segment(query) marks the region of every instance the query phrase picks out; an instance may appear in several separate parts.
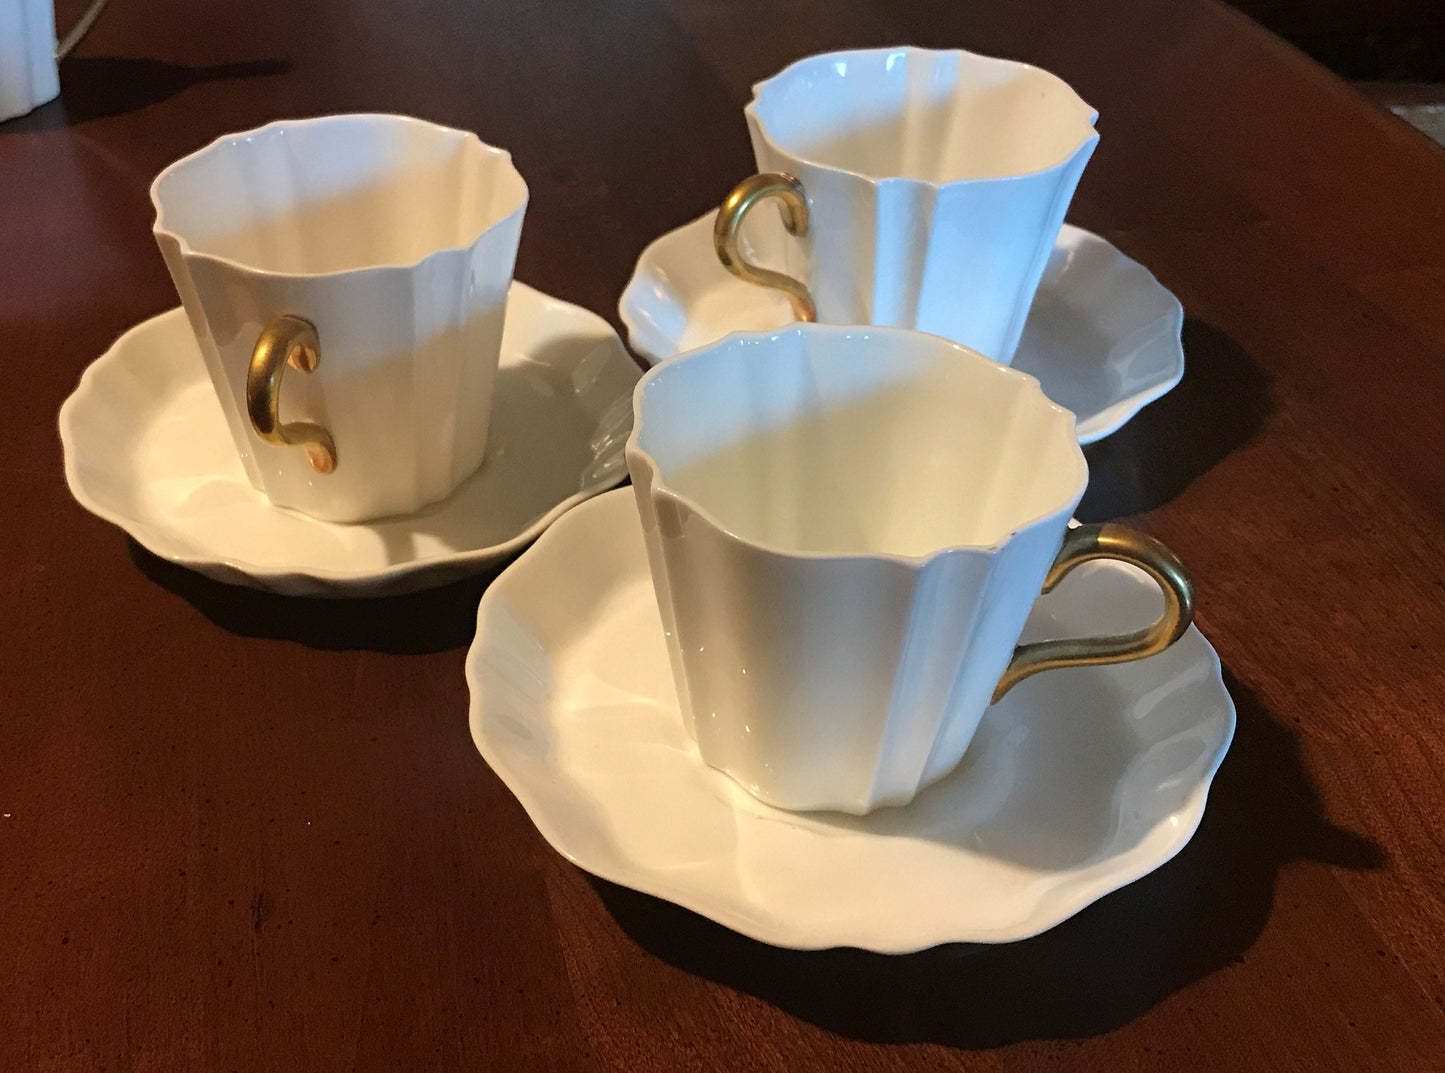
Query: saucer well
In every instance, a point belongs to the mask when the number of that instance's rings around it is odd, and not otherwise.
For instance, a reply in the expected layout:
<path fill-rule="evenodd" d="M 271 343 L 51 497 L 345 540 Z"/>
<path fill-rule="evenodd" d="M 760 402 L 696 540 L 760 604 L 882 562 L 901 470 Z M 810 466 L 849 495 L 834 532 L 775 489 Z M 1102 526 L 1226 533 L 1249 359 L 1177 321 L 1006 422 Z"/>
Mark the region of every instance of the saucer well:
<path fill-rule="evenodd" d="M 274 505 L 246 479 L 185 314 L 177 308 L 131 328 L 85 371 L 78 387 L 61 408 L 59 422 L 69 489 L 82 506 L 122 528 L 153 553 L 221 581 L 294 595 L 371 596 L 419 590 L 457 579 L 513 553 L 535 537 L 572 505 L 620 482 L 626 473 L 622 450 L 631 425 L 631 391 L 641 372 L 603 318 L 515 281 L 510 289 L 487 453 L 481 468 L 447 499 L 413 514 L 357 524 L 328 523 Z"/>
<path fill-rule="evenodd" d="M 1177 299 L 1147 270 L 1100 237 L 1067 224 L 1062 229 L 1039 286 L 1012 366 L 1038 378 L 1048 397 L 1076 414 L 1078 439 L 1087 445 L 1117 430 L 1146 404 L 1170 391 L 1183 376 L 1184 360 L 1181 338 L 1183 311 Z M 783 326 L 794 318 L 783 294 L 736 279 L 719 264 L 711 243 L 715 210 L 658 238 L 643 251 L 618 306 L 631 349 L 650 364 L 714 341 L 733 331 L 759 331 Z"/>
<path fill-rule="evenodd" d="M 674 902 L 760 941 L 800 950 L 844 945 L 898 954 L 948 942 L 1005 942 L 1035 935 L 1166 862 L 1189 841 L 1202 816 L 1209 784 L 1232 738 L 1236 718 L 1214 650 L 1194 627 L 1168 651 L 1137 663 L 1049 672 L 1024 681 L 989 710 L 962 764 L 907 805 L 861 816 L 784 812 L 760 803 L 725 775 L 704 765 L 681 722 L 632 491 L 622 488 L 572 510 L 492 583 L 479 604 L 477 633 L 467 659 L 471 734 L 482 755 L 521 802 L 545 839 L 565 857 L 598 876 Z M 1157 614 L 1157 589 L 1142 574 L 1122 564 L 1089 563 L 1035 607 L 1025 638 L 1132 629 Z"/>

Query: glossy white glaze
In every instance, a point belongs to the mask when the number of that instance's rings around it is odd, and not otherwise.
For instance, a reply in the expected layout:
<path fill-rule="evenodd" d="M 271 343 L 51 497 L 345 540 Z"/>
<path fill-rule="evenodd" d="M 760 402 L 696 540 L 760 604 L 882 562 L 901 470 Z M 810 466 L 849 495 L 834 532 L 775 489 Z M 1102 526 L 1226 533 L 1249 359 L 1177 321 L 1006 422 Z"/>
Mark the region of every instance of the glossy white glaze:
<path fill-rule="evenodd" d="M 400 115 L 343 115 L 275 123 L 221 139 L 163 170 L 150 189 L 157 214 L 154 232 L 191 322 L 248 479 L 274 502 L 329 521 L 354 521 L 409 512 L 444 498 L 479 465 L 485 450 L 506 299 L 529 192 L 507 153 L 464 133 Z M 245 379 L 253 348 L 263 328 L 283 312 L 303 317 L 317 327 L 322 358 L 314 374 L 287 373 L 282 390 L 282 420 L 315 421 L 331 431 L 339 454 L 335 473 L 317 475 L 299 448 L 268 445 L 255 434 L 245 413 Z"/>
<path fill-rule="evenodd" d="M 78 502 L 122 528 L 153 553 L 221 580 L 295 595 L 370 596 L 421 589 L 476 572 L 521 548 L 570 506 L 619 482 L 625 474 L 622 450 L 631 422 L 631 392 L 640 372 L 609 325 L 593 313 L 513 282 L 508 302 L 488 454 L 481 467 L 444 501 L 409 515 L 352 524 L 329 523 L 274 505 L 246 480 L 184 313 L 177 308 L 132 328 L 90 366 L 59 414 L 67 480 Z"/>
<path fill-rule="evenodd" d="M 1202 816 L 1209 784 L 1233 736 L 1234 714 L 1213 649 L 1194 627 L 1168 651 L 1142 662 L 1040 675 L 1025 681 L 986 713 L 964 762 L 904 808 L 879 810 L 865 817 L 775 811 L 702 762 L 683 727 L 632 494 L 623 488 L 570 511 L 487 588 L 467 665 L 472 739 L 557 852 L 599 876 L 670 900 L 762 941 L 800 949 L 850 945 L 894 954 L 950 941 L 999 942 L 1021 939 L 1057 924 L 1095 900 L 1161 865 L 1186 844 Z M 1103 563 L 1084 566 L 1034 607 L 1025 638 L 1132 629 L 1158 611 L 1155 586 L 1129 567 Z"/>
<path fill-rule="evenodd" d="M 1145 405 L 1173 388 L 1183 376 L 1182 306 L 1147 270 L 1099 237 L 1065 223 L 1046 266 L 1012 365 L 1038 378 L 1047 396 L 1076 413 L 1078 441 L 1088 444 L 1118 429 Z M 712 250 L 714 211 L 660 237 L 643 251 L 618 306 L 631 348 L 651 364 L 713 342 L 732 331 L 768 330 L 790 323 L 794 317 L 783 295 L 736 279 L 719 264 Z"/>
<path fill-rule="evenodd" d="M 805 189 L 811 217 L 807 234 L 799 240 L 784 235 L 777 213 L 756 212 L 773 226 L 759 226 L 750 233 L 761 256 L 810 286 L 821 323 L 894 325 L 915 328 L 955 340 L 1007 365 L 1014 355 L 1032 299 L 1080 176 L 1097 142 L 1096 113 L 1056 76 L 1028 65 L 955 50 L 889 48 L 823 54 L 800 60 L 757 86 L 745 112 L 759 171 L 793 174 Z"/>
<path fill-rule="evenodd" d="M 770 333 L 738 334 L 650 370 L 638 384 L 627 454 L 684 717 L 703 757 L 769 804 L 788 809 L 837 809 L 856 814 L 905 802 L 960 761 L 1009 658 L 1088 478 L 1069 412 L 1046 399 L 1035 380 L 940 338 L 906 330 L 797 325 Z"/>
<path fill-rule="evenodd" d="M 53 0 L 5 0 L 0 6 L 0 121 L 24 114 L 57 96 L 59 91 Z"/>

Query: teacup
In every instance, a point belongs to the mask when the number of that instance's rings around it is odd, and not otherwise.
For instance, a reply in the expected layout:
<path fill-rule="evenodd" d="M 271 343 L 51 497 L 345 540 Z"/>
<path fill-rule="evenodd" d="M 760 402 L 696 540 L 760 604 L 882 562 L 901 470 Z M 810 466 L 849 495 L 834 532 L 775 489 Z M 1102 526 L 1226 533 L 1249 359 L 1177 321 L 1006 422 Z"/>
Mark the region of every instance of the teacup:
<path fill-rule="evenodd" d="M 1193 614 L 1190 582 L 1176 558 L 1156 539 L 1118 525 L 1068 527 L 1088 477 L 1070 413 L 1046 399 L 1033 378 L 937 337 L 902 329 L 798 325 L 771 333 L 740 333 L 656 367 L 641 379 L 634 396 L 634 427 L 626 451 L 683 718 L 703 758 L 768 804 L 795 810 L 830 809 L 859 814 L 906 801 L 959 764 L 987 707 L 1028 675 L 1057 668 L 1138 659 L 1161 651 L 1183 634 Z M 1166 609 L 1155 623 L 1130 635 L 1017 643 L 1035 599 L 1084 561 L 1115 558 L 1142 568 L 1160 585 Z"/>
<path fill-rule="evenodd" d="M 823 54 L 798 61 L 757 86 L 745 111 L 759 173 L 739 184 L 721 206 L 714 233 L 717 256 L 736 276 L 786 292 L 800 321 L 903 326 L 941 335 L 1006 364 L 1012 360 L 1032 300 L 1080 176 L 1097 143 L 1096 113 L 1058 77 L 1028 65 L 964 52 L 897 48 Z M 771 197 L 781 201 L 782 216 L 739 233 L 751 207 Z"/>
<path fill-rule="evenodd" d="M 275 123 L 221 139 L 163 170 L 152 186 L 156 237 L 175 283 L 250 481 L 274 503 L 329 521 L 350 522 L 409 512 L 446 497 L 481 464 L 485 450 L 506 305 L 529 190 L 506 152 L 482 143 L 475 135 L 400 115 L 340 115 Z"/>
<path fill-rule="evenodd" d="M 0 7 L 0 121 L 24 114 L 56 97 L 59 92 L 58 62 L 74 48 L 89 30 L 108 0 L 93 0 L 61 40 L 57 43 L 52 0 L 6 0 Z"/>

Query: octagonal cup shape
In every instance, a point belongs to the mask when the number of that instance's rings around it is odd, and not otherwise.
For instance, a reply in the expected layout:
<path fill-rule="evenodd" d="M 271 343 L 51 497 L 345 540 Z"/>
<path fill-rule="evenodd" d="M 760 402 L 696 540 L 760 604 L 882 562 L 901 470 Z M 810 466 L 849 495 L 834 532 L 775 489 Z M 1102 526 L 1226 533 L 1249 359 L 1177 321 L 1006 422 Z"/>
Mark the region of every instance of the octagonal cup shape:
<path fill-rule="evenodd" d="M 1086 558 L 1118 557 L 1168 574 L 1173 561 L 1118 553 L 1120 535 L 1150 541 L 1119 527 L 1067 528 L 1088 479 L 1071 414 L 1047 399 L 1034 379 L 938 337 L 903 329 L 800 325 L 770 333 L 737 334 L 653 368 L 638 384 L 627 456 L 682 715 L 703 759 L 768 804 L 789 809 L 830 809 L 856 813 L 905 802 L 959 764 L 987 707 L 1020 676 L 1074 662 L 1109 662 L 1146 655 L 1139 636 L 1093 640 L 1098 658 L 1039 659 L 1038 645 L 1015 647 L 1039 592 Z M 1188 624 L 1187 579 L 1183 614 L 1155 624 L 1151 652 L 1168 645 Z"/>
<path fill-rule="evenodd" d="M 411 512 L 448 496 L 484 459 L 506 302 L 529 191 L 506 151 L 484 144 L 474 135 L 405 116 L 356 114 L 283 121 L 224 137 L 169 166 L 154 180 L 155 236 L 179 294 L 249 480 L 274 503 L 329 521 L 352 522 Z"/>

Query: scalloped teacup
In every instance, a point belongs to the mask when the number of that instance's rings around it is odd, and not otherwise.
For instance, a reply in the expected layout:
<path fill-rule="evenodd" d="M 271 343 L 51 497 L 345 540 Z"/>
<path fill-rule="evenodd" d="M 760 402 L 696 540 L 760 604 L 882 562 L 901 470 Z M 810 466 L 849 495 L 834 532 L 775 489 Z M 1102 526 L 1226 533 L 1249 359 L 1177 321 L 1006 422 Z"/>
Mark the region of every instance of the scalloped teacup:
<path fill-rule="evenodd" d="M 1068 527 L 1088 477 L 1070 413 L 1046 399 L 1035 379 L 940 338 L 904 329 L 799 325 L 769 333 L 740 333 L 657 366 L 644 376 L 634 393 L 634 429 L 626 451 L 683 718 L 704 760 L 769 804 L 788 809 L 832 809 L 855 813 L 902 803 L 959 764 L 987 707 L 1027 675 L 1064 666 L 1132 660 L 1159 652 L 1180 636 L 1190 621 L 1192 597 L 1185 571 L 1162 544 L 1117 525 Z M 1081 562 L 1108 557 L 1139 565 L 1160 585 L 1166 609 L 1153 626 L 1125 635 L 1016 644 L 1035 599 Z"/>
<path fill-rule="evenodd" d="M 718 256 L 737 276 L 788 293 L 799 319 L 831 324 L 871 324 L 909 327 L 943 336 L 1008 365 L 1016 349 L 1029 308 L 1081 174 L 1097 143 L 1096 112 L 1057 76 L 1029 65 L 956 50 L 889 48 L 821 54 L 798 61 L 756 86 L 745 111 L 759 173 L 739 184 L 723 204 L 714 233 Z M 783 214 L 760 214 L 754 225 L 739 231 L 750 207 L 767 198 L 779 198 Z"/>
<path fill-rule="evenodd" d="M 506 303 L 529 190 L 507 154 L 473 135 L 405 116 L 360 114 L 282 121 L 220 139 L 164 169 L 152 185 L 156 237 L 193 329 L 249 480 L 275 503 L 327 521 L 350 522 L 408 513 L 445 498 L 480 465 L 485 451 Z"/>

